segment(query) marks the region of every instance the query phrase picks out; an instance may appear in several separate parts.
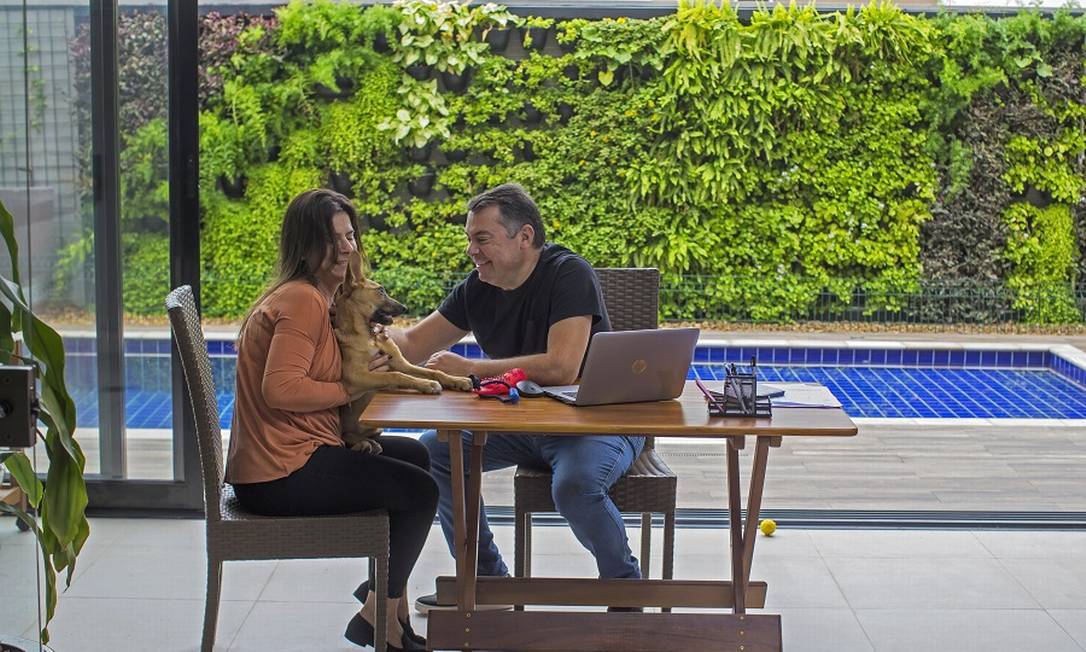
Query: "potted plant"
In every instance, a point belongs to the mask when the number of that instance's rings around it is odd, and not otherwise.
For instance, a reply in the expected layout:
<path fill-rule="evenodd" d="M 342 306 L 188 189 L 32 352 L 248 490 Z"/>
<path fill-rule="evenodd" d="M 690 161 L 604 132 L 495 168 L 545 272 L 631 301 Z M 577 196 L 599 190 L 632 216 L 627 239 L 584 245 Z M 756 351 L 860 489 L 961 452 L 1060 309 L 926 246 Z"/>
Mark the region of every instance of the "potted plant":
<path fill-rule="evenodd" d="M 89 524 L 85 516 L 87 493 L 84 479 L 85 457 L 73 435 L 76 427 L 75 405 L 65 385 L 63 343 L 57 332 L 34 315 L 24 295 L 18 271 L 18 246 L 14 237 L 14 219 L 0 202 L 0 228 L 12 262 L 10 277 L 0 274 L 0 290 L 5 300 L 0 306 L 0 353 L 4 360 L 19 359 L 21 363 L 34 367 L 41 386 L 39 422 L 46 427 L 44 439 L 49 468 L 44 482 L 38 477 L 24 452 L 0 452 L 0 460 L 26 494 L 29 504 L 40 515 L 37 521 L 19 506 L 0 503 L 0 512 L 13 514 L 34 533 L 42 552 L 43 577 L 45 586 L 45 618 L 40 638 L 44 644 L 49 640 L 48 625 L 54 615 L 57 601 L 57 573 L 65 573 L 65 588 L 71 583 L 77 557 L 89 535 Z M 33 357 L 24 357 L 16 353 L 16 334 Z"/>
<path fill-rule="evenodd" d="M 428 168 L 424 173 L 413 179 L 408 181 L 408 190 L 412 195 L 420 198 L 428 196 L 432 191 L 436 178 L 436 174 L 433 170 Z"/>
<path fill-rule="evenodd" d="M 534 16 L 527 18 L 521 30 L 524 51 L 533 49 L 537 51 L 542 51 L 546 45 L 549 32 L 554 23 L 553 19 Z"/>

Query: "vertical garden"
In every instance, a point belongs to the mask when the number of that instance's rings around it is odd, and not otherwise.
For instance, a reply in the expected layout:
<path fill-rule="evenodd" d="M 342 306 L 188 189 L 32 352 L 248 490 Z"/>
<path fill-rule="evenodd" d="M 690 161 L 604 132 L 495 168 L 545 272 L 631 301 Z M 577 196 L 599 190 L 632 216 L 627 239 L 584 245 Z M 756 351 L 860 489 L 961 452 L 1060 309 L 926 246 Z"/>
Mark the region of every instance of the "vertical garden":
<path fill-rule="evenodd" d="M 206 315 L 228 319 L 240 316 L 268 278 L 283 209 L 292 195 L 311 186 L 330 186 L 355 199 L 364 221 L 364 245 L 380 280 L 419 314 L 436 306 L 449 282 L 468 270 L 463 229 L 465 200 L 488 186 L 512 180 L 527 186 L 540 205 L 550 238 L 581 253 L 597 266 L 656 266 L 663 272 L 663 318 L 775 321 L 819 317 L 922 321 L 1071 323 L 1083 321 L 1086 238 L 1086 17 L 1029 13 L 997 19 L 981 15 L 910 16 L 887 2 L 834 14 L 797 6 L 759 10 L 742 20 L 729 4 L 684 0 L 671 15 L 648 19 L 560 20 L 512 14 L 502 7 L 416 0 L 365 8 L 325 1 L 292 2 L 268 16 L 207 14 L 201 28 L 201 171 L 203 298 Z M 165 107 L 138 93 L 142 79 L 163 73 L 138 37 L 141 21 L 163 20 L 159 14 L 134 12 L 122 16 L 122 106 L 138 106 L 134 130 L 124 135 L 125 307 L 132 314 L 158 312 L 167 272 Z M 89 232 L 66 251 L 56 278 L 82 273 L 91 251 Z"/>

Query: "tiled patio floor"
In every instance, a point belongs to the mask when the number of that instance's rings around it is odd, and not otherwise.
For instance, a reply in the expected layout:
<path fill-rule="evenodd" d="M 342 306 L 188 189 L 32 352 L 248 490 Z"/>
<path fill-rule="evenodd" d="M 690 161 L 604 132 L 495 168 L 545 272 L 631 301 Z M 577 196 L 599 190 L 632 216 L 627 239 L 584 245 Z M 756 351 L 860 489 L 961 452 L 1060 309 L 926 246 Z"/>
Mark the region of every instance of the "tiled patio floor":
<path fill-rule="evenodd" d="M 767 612 L 782 614 L 785 647 L 789 652 L 874 650 L 939 652 L 1024 650 L 1086 651 L 1086 532 L 925 531 L 784 529 L 772 538 L 759 537 L 752 577 L 769 582 Z M 192 651 L 198 649 L 204 589 L 205 560 L 202 521 L 107 519 L 96 518 L 73 585 L 62 599 L 51 631 L 56 652 Z M 349 593 L 365 574 L 363 560 L 227 563 L 217 649 L 262 652 L 356 650 L 340 636 L 356 607 Z M 0 591 L 4 596 L 0 632 L 32 633 L 33 541 L 16 532 L 10 520 L 0 520 Z M 724 529 L 682 529 L 677 533 L 676 576 L 686 578 L 726 577 Z M 537 528 L 534 568 L 539 575 L 594 575 L 594 563 L 565 528 Z M 410 583 L 411 596 L 432 590 L 433 576 L 453 570 L 436 526 Z M 498 527 L 495 533 L 504 549 L 511 550 L 511 529 Z M 425 631 L 426 618 L 416 617 L 416 630 Z"/>

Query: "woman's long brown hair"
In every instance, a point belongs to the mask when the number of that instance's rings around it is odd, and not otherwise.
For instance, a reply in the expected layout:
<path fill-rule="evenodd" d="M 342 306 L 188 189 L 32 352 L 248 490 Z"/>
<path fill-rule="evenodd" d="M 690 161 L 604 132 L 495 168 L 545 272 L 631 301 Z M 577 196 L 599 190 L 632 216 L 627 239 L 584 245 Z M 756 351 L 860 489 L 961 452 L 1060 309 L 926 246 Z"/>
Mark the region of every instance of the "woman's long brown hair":
<path fill-rule="evenodd" d="M 302 192 L 291 201 L 285 213 L 281 232 L 275 278 L 250 308 L 243 321 L 237 337 L 236 346 L 240 347 L 243 335 L 254 312 L 268 296 L 286 283 L 300 279 L 317 286 L 316 274 L 326 255 L 329 246 L 334 246 L 333 216 L 341 212 L 347 214 L 355 234 L 357 249 L 365 265 L 365 257 L 361 244 L 357 211 L 351 202 L 342 194 L 323 188 Z M 344 282 L 353 282 L 352 273 L 348 267 L 348 279 Z"/>

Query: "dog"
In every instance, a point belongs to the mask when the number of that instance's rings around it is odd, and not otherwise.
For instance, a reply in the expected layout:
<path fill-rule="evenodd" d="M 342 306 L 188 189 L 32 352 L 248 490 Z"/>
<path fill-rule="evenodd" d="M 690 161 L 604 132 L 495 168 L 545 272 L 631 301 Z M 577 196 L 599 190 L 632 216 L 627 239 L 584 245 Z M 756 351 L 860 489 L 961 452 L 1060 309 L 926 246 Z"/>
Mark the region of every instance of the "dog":
<path fill-rule="evenodd" d="M 334 333 L 342 356 L 342 382 L 352 396 L 362 391 L 367 392 L 359 398 L 340 408 L 341 431 L 345 444 L 354 450 L 380 455 L 381 447 L 374 439 L 382 433 L 379 429 L 359 427 L 359 418 L 377 390 L 409 389 L 428 394 L 439 394 L 443 388 L 470 391 L 473 386 L 470 378 L 453 376 L 441 371 L 412 365 L 404 357 L 395 342 L 382 332 L 375 334 L 375 325 L 386 326 L 406 310 L 405 306 L 389 297 L 383 287 L 363 274 L 361 256 L 356 253 L 351 256 L 348 276 L 335 297 Z M 389 371 L 369 371 L 369 365 L 376 352 L 385 352 L 389 357 Z"/>

